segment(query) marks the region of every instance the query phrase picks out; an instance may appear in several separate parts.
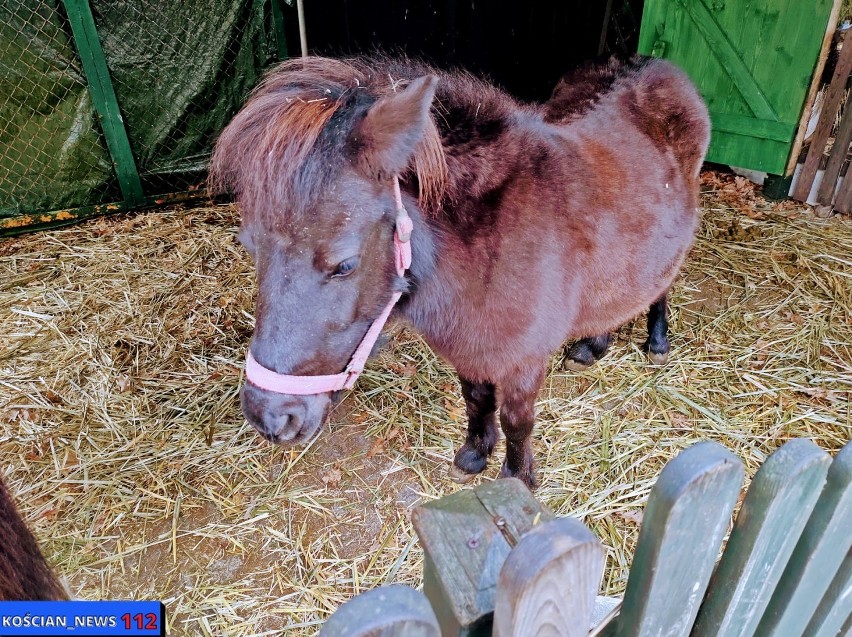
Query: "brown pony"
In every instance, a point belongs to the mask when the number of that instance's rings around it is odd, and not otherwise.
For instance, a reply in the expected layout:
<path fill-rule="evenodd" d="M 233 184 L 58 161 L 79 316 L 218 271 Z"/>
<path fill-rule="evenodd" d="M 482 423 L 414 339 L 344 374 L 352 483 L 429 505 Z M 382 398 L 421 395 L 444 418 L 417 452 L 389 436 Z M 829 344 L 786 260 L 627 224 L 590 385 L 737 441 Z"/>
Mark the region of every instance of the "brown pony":
<path fill-rule="evenodd" d="M 314 58 L 285 62 L 270 73 L 221 136 L 212 159 L 212 185 L 233 191 L 242 207 L 241 240 L 257 265 L 256 331 L 249 348 L 259 364 L 280 374 L 314 375 L 340 373 L 367 330 L 396 290 L 405 293 L 393 313 L 420 331 L 433 349 L 457 368 L 469 420 L 467 439 L 454 458 L 455 471 L 461 479 L 483 471 L 497 439 L 496 408 L 508 446 L 501 474 L 535 485 L 531 444 L 535 400 L 552 354 L 569 338 L 600 337 L 652 305 L 664 314 L 665 296 L 692 243 L 698 220 L 698 174 L 711 133 L 706 108 L 687 76 L 667 62 L 640 58 L 584 71 L 562 82 L 546 106 L 522 104 L 500 90 L 463 72 L 440 72 L 421 63 L 379 56 L 345 60 Z M 268 441 L 304 442 L 320 428 L 335 397 L 329 394 L 298 396 L 270 392 L 247 382 L 241 393 L 244 416 Z M 394 175 L 401 179 L 404 203 L 414 222 L 412 267 L 404 277 L 394 269 Z"/>
<path fill-rule="evenodd" d="M 51 570 L 41 553 L 37 542 L 21 517 L 1 477 L 0 480 L 0 601 L 27 601 L 64 600 L 68 598 L 65 590 Z"/>

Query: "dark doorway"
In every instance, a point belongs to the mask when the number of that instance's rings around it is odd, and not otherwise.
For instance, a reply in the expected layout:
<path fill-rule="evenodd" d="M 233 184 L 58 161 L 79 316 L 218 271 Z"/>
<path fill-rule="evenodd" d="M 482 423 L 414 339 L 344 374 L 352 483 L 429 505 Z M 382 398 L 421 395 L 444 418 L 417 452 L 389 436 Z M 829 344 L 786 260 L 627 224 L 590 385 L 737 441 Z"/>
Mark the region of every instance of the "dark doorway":
<path fill-rule="evenodd" d="M 421 57 L 440 67 L 458 66 L 490 78 L 520 98 L 534 100 L 545 99 L 561 75 L 567 70 L 587 60 L 614 53 L 628 56 L 636 50 L 643 0 L 564 0 L 560 2 L 533 0 L 522 2 L 503 0 L 305 0 L 306 27 L 309 50 L 314 54 L 341 56 L 367 52 L 376 49 Z M 291 55 L 298 55 L 299 45 L 295 7 L 287 10 L 288 41 Z"/>

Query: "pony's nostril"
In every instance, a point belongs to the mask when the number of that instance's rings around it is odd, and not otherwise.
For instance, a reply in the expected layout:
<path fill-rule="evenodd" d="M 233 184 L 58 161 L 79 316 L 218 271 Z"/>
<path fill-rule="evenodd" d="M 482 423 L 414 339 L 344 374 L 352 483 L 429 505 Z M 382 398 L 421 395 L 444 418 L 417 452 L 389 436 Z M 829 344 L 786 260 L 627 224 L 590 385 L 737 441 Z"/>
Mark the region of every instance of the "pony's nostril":
<path fill-rule="evenodd" d="M 276 429 L 278 441 L 290 441 L 297 437 L 301 428 L 301 419 L 295 414 L 287 414 L 279 417 Z"/>

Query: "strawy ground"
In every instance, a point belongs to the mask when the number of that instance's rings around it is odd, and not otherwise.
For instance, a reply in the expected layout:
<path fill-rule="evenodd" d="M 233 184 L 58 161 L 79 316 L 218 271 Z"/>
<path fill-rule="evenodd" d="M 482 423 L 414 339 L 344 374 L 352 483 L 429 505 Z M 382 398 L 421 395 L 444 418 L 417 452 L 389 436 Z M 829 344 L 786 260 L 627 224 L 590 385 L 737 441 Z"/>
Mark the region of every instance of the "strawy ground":
<path fill-rule="evenodd" d="M 71 228 L 0 241 L 0 468 L 55 568 L 64 576 L 73 595 L 87 599 L 163 599 L 174 635 L 313 635 L 330 612 L 355 593 L 390 581 L 420 585 L 423 558 L 408 518 L 416 503 L 458 490 L 445 474 L 464 433 L 464 408 L 455 376 L 412 332 L 400 328 L 319 437 L 304 449 L 284 449 L 265 444 L 241 418 L 237 399 L 244 353 L 253 325 L 253 273 L 248 258 L 236 242 L 237 216 L 232 206 L 215 206 L 103 218 Z M 770 452 L 792 437 L 808 437 L 833 454 L 852 437 L 852 219 L 817 219 L 805 205 L 768 203 L 742 178 L 704 173 L 703 228 L 672 295 L 672 356 L 666 368 L 652 367 L 637 347 L 644 337 L 643 318 L 621 329 L 614 347 L 600 364 L 581 374 L 562 371 L 558 355 L 539 399 L 535 449 L 541 483 L 537 496 L 557 514 L 579 516 L 603 541 L 609 551 L 603 593 L 622 593 L 648 492 L 666 461 L 698 440 L 717 440 L 742 457 L 750 476 Z M 494 479 L 499 463 L 494 461 L 482 479 Z"/>

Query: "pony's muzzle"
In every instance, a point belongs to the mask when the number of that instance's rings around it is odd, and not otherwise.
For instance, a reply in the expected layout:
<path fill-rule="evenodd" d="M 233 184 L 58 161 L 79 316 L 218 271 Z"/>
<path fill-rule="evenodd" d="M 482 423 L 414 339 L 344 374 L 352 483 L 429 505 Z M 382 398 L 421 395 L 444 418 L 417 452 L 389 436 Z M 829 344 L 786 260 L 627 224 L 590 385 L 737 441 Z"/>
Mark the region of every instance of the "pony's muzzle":
<path fill-rule="evenodd" d="M 249 423 L 268 441 L 279 444 L 300 444 L 308 441 L 321 428 L 331 404 L 331 394 L 303 395 L 288 395 L 265 390 L 247 382 L 241 390 L 241 405 L 243 413 Z"/>

